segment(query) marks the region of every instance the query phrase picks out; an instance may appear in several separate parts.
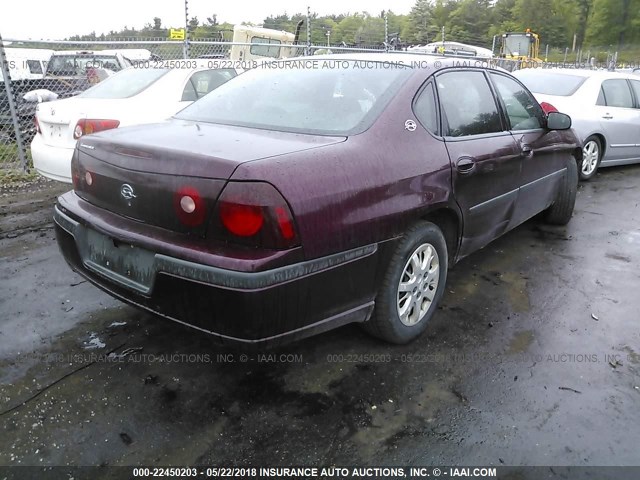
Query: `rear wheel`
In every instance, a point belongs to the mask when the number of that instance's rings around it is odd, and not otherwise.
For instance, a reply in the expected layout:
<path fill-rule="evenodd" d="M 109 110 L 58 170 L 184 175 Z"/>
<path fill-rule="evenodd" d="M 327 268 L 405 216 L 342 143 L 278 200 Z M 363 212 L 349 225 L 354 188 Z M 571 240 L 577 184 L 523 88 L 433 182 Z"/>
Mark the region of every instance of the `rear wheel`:
<path fill-rule="evenodd" d="M 577 192 L 578 176 L 578 171 L 577 164 L 573 158 L 567 161 L 567 171 L 562 181 L 554 202 L 547 210 L 545 214 L 545 219 L 547 223 L 558 225 L 566 225 L 570 220 L 574 209 Z"/>
<path fill-rule="evenodd" d="M 376 307 L 371 319 L 362 325 L 364 329 L 373 335 L 389 342 L 399 344 L 408 343 L 421 335 L 436 310 L 445 288 L 448 263 L 446 242 L 441 230 L 434 224 L 429 222 L 420 222 L 408 230 L 403 239 L 397 246 L 385 273 L 376 301 Z"/>
<path fill-rule="evenodd" d="M 580 180 L 589 180 L 595 175 L 600 164 L 602 156 L 602 145 L 600 139 L 595 136 L 590 136 L 585 140 L 583 148 L 583 158 L 581 168 L 579 174 Z"/>

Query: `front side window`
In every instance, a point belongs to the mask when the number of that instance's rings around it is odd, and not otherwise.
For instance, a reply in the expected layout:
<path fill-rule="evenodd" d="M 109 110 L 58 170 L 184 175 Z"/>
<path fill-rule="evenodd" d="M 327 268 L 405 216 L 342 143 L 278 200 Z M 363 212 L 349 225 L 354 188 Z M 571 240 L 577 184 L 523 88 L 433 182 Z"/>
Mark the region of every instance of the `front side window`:
<path fill-rule="evenodd" d="M 441 106 L 445 135 L 456 137 L 491 133 L 503 131 L 500 117 L 495 100 L 488 83 L 483 73 L 479 71 L 453 71 L 437 76 L 437 85 Z"/>
<path fill-rule="evenodd" d="M 597 101 L 597 105 L 604 105 L 613 107 L 628 108 L 633 108 L 634 106 L 632 94 L 626 79 L 611 79 L 603 81 L 600 94 Z"/>
<path fill-rule="evenodd" d="M 500 74 L 490 73 L 491 77 L 494 83 L 498 93 L 505 107 L 507 116 L 510 122 L 511 130 L 525 130 L 541 128 L 542 126 L 541 120 L 542 112 L 538 104 L 535 100 L 522 86 L 512 79 Z"/>
<path fill-rule="evenodd" d="M 266 44 L 271 44 L 269 45 L 252 45 L 250 49 L 250 53 L 257 56 L 276 58 L 280 58 L 280 48 L 281 42 L 280 40 L 261 37 L 252 37 L 251 43 Z"/>
<path fill-rule="evenodd" d="M 640 81 L 638 80 L 631 80 L 630 82 L 635 93 L 636 98 L 640 103 Z M 640 108 L 640 105 L 637 106 Z"/>

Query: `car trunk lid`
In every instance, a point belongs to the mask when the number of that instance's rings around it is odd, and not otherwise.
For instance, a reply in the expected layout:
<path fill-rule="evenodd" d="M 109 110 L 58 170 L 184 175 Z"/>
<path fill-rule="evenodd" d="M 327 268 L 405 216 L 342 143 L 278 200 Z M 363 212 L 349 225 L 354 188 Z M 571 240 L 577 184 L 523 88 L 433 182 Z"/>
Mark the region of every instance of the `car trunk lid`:
<path fill-rule="evenodd" d="M 118 109 L 124 107 L 121 99 L 90 99 L 78 97 L 38 104 L 37 117 L 44 143 L 49 146 L 73 148 L 76 142 L 74 136 L 74 130 L 78 120 L 86 118 L 111 119 L 118 120 L 117 115 Z"/>
<path fill-rule="evenodd" d="M 206 221 L 195 224 L 185 220 L 180 201 L 185 194 L 195 200 L 197 213 L 208 219 L 220 193 L 238 165 L 251 161 L 324 146 L 344 141 L 345 137 L 334 137 L 307 135 L 173 120 L 159 124 L 131 127 L 83 137 L 79 140 L 73 162 L 74 184 L 78 195 L 93 204 L 129 218 L 180 232 L 186 232 L 204 235 Z M 91 183 L 86 180 L 89 171 Z"/>

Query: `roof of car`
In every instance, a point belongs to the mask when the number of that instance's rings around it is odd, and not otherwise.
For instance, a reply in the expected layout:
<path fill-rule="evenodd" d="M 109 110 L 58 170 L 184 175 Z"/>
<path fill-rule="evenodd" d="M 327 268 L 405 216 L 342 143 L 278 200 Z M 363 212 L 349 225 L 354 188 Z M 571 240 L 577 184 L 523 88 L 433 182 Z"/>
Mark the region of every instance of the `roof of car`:
<path fill-rule="evenodd" d="M 520 71 L 530 72 L 534 71 L 541 74 L 548 73 L 576 76 L 588 78 L 597 78 L 601 79 L 614 78 L 625 78 L 638 79 L 638 75 L 629 73 L 605 70 L 574 69 L 560 68 L 552 68 L 550 69 L 524 69 Z"/>
<path fill-rule="evenodd" d="M 102 50 L 104 51 L 96 50 L 60 50 L 53 52 L 53 56 L 93 56 L 97 55 L 104 56 L 115 56 L 116 52 L 109 50 Z"/>
<path fill-rule="evenodd" d="M 355 52 L 346 52 L 317 55 L 302 57 L 293 57 L 285 60 L 332 60 L 330 61 L 348 60 L 387 63 L 399 63 L 405 65 L 423 68 L 427 66 L 434 69 L 439 69 L 454 66 L 487 67 L 502 69 L 493 66 L 490 59 L 482 57 L 452 56 L 446 56 L 417 52 L 398 51 L 400 52 L 369 52 L 365 53 Z"/>

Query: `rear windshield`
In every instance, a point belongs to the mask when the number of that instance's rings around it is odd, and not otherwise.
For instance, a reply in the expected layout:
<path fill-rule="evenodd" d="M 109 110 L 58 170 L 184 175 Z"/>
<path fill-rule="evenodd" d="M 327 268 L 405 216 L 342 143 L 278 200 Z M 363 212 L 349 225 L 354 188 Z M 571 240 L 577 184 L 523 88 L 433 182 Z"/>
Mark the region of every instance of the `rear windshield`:
<path fill-rule="evenodd" d="M 50 60 L 47 69 L 47 74 L 63 76 L 68 76 L 85 75 L 87 68 L 94 68 L 115 71 L 123 69 L 115 55 L 102 55 L 70 54 L 68 55 L 53 55 Z"/>
<path fill-rule="evenodd" d="M 570 96 L 585 82 L 587 77 L 550 72 L 545 72 L 538 69 L 526 69 L 513 72 L 513 75 L 519 79 L 531 92 L 542 94 L 560 96 Z"/>
<path fill-rule="evenodd" d="M 79 97 L 91 98 L 110 99 L 128 98 L 141 92 L 170 71 L 169 69 L 142 69 L 130 68 L 121 71 L 117 74 L 107 78 L 79 95 Z"/>
<path fill-rule="evenodd" d="M 316 60 L 317 68 L 292 68 L 293 62 L 274 62 L 269 66 L 250 70 L 223 85 L 177 114 L 176 118 L 194 121 L 294 132 L 320 134 L 356 134 L 367 129 L 411 73 L 411 69 L 402 65 L 368 61 L 365 66 L 353 61 Z"/>

